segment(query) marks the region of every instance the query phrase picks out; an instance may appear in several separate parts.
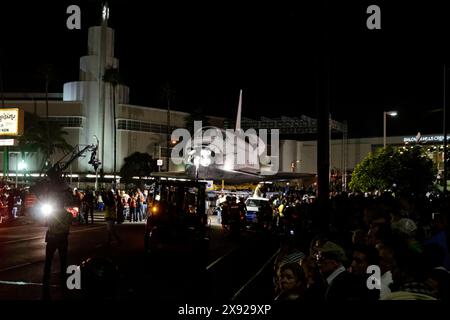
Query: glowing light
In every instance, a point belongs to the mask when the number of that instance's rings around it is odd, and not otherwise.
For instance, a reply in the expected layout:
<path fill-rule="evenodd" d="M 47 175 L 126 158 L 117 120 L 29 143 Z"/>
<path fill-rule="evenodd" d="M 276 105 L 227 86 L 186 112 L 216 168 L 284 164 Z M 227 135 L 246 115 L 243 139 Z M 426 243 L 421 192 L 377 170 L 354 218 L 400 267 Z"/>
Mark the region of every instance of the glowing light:
<path fill-rule="evenodd" d="M 18 170 L 23 170 L 27 168 L 27 165 L 23 159 L 22 159 L 20 163 L 18 165 Z"/>
<path fill-rule="evenodd" d="M 398 115 L 397 111 L 390 111 L 385 113 L 388 115 L 394 117 Z"/>
<path fill-rule="evenodd" d="M 105 20 L 109 19 L 109 8 L 105 5 L 104 7 L 103 5 L 102 16 L 103 20 Z"/>
<path fill-rule="evenodd" d="M 194 158 L 193 162 L 196 167 L 199 167 L 200 163 L 200 160 L 201 158 L 197 156 L 195 157 Z"/>
<path fill-rule="evenodd" d="M 48 216 L 52 214 L 53 212 L 53 208 L 50 204 L 46 203 L 41 206 L 41 212 L 42 212 L 44 216 Z"/>
<path fill-rule="evenodd" d="M 210 165 L 211 163 L 211 159 L 209 158 L 201 158 L 200 163 L 202 166 L 206 167 Z"/>

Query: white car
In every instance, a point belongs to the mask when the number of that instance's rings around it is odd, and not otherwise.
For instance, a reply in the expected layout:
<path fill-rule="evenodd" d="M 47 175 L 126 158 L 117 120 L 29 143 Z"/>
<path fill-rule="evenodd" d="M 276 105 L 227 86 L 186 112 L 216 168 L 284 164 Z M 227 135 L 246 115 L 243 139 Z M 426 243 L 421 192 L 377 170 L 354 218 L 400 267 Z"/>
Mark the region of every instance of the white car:
<path fill-rule="evenodd" d="M 257 219 L 257 213 L 259 212 L 259 208 L 263 207 L 269 203 L 269 199 L 265 198 L 255 197 L 248 197 L 245 202 L 247 210 L 246 216 L 246 220 L 250 222 L 257 222 L 256 217 Z"/>

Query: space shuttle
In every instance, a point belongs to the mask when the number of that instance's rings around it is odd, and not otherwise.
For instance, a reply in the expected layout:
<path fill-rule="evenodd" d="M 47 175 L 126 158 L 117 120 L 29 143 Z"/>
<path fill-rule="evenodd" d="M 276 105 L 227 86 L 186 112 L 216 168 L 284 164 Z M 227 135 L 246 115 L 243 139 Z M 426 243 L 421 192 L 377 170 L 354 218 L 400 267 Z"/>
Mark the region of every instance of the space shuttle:
<path fill-rule="evenodd" d="M 244 131 L 242 127 L 242 109 L 243 91 L 240 90 L 235 126 L 234 130 L 214 127 L 198 127 L 194 129 L 194 141 L 184 142 L 192 147 L 186 153 L 191 155 L 186 164 L 184 172 L 159 172 L 151 175 L 155 176 L 193 180 L 203 180 L 224 181 L 229 184 L 235 184 L 292 179 L 306 177 L 302 174 L 289 172 L 283 173 L 279 172 L 279 142 L 278 129 L 266 130 L 248 129 Z M 195 137 L 201 137 L 201 143 L 195 143 Z M 270 145 L 271 155 L 267 154 Z"/>

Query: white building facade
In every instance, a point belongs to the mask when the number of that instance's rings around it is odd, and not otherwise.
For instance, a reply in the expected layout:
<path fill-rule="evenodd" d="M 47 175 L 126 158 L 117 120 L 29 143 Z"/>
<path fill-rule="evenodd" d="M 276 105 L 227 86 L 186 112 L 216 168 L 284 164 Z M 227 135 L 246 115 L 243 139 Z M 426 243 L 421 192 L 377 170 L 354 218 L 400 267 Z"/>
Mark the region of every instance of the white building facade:
<path fill-rule="evenodd" d="M 71 146 L 94 144 L 98 137 L 99 145 L 98 156 L 105 174 L 112 174 L 114 170 L 114 131 L 116 127 L 116 173 L 123 166 L 125 158 L 135 152 L 148 153 L 155 159 L 163 159 L 162 171 L 184 171 L 184 165 L 177 166 L 170 162 L 168 149 L 169 133 L 178 128 L 186 128 L 188 113 L 170 110 L 170 117 L 166 109 L 137 106 L 129 103 L 129 88 L 121 83 L 113 89 L 112 85 L 102 80 L 107 67 L 119 68 L 119 60 L 114 57 L 114 31 L 104 20 L 102 25 L 89 28 L 88 35 L 88 54 L 80 58 L 79 81 L 64 83 L 63 94 L 51 94 L 48 102 L 49 120 L 60 123 L 68 134 L 65 138 Z M 337 169 L 341 171 L 350 171 L 371 152 L 383 145 L 383 137 L 376 138 L 336 139 L 330 141 L 330 169 Z M 278 171 L 317 174 L 317 141 L 280 140 Z M 29 113 L 34 113 L 45 119 L 47 107 L 43 94 L 7 94 L 6 106 L 19 108 Z M 93 174 L 93 167 L 88 164 L 89 157 L 75 160 L 69 169 L 74 173 Z M 25 155 L 29 172 L 39 172 L 42 159 L 37 154 Z M 16 172 L 21 156 L 18 150 L 11 149 L 9 166 L 10 172 Z M 387 143 L 400 146 L 413 141 L 411 137 L 388 137 Z M 224 118 L 208 117 L 209 125 L 224 128 Z M 424 143 L 438 142 L 439 138 L 431 136 L 421 138 Z M 430 154 L 439 163 L 439 148 L 436 153 Z M 53 163 L 62 157 L 62 154 L 55 154 L 52 159 Z M 112 100 L 113 91 L 115 91 L 115 109 Z"/>
<path fill-rule="evenodd" d="M 357 138 L 344 140 L 340 139 L 332 139 L 330 142 L 330 170 L 347 171 L 351 171 L 371 152 L 383 147 L 383 137 L 373 137 L 369 138 Z M 307 141 L 281 140 L 280 145 L 281 171 L 304 172 L 317 174 L 317 141 L 313 140 Z M 429 157 L 436 163 L 438 170 L 443 170 L 443 135 L 425 135 L 420 138 L 419 142 L 425 149 Z M 387 137 L 387 144 L 399 148 L 417 143 L 415 136 L 410 135 L 408 136 L 397 136 Z"/>
<path fill-rule="evenodd" d="M 163 159 L 163 164 L 159 170 L 184 170 L 184 168 L 174 166 L 167 157 L 167 147 L 171 147 L 167 142 L 171 137 L 167 135 L 177 128 L 185 128 L 189 113 L 170 110 L 169 118 L 167 109 L 138 106 L 129 104 L 129 89 L 126 85 L 118 84 L 115 88 L 103 79 L 105 68 L 119 68 L 119 60 L 114 57 L 114 30 L 106 25 L 105 19 L 101 26 L 89 27 L 88 34 L 88 54 L 80 58 L 79 81 L 65 83 L 62 94 L 50 94 L 48 103 L 49 121 L 58 122 L 68 134 L 65 138 L 71 146 L 95 144 L 98 138 L 99 146 L 98 155 L 104 173 L 114 173 L 114 128 L 116 128 L 116 172 L 118 172 L 124 163 L 124 158 L 135 152 L 149 153 L 155 159 Z M 46 103 L 45 94 L 13 93 L 6 95 L 6 106 L 22 109 L 26 112 L 35 114 L 42 118 L 46 117 Z M 93 167 L 88 164 L 89 158 L 79 158 L 71 164 L 70 171 L 78 173 L 93 173 Z M 34 154 L 25 155 L 28 172 L 39 172 L 42 161 L 42 155 Z M 18 150 L 12 148 L 10 154 L 9 168 L 11 172 L 15 172 L 20 157 Z M 213 117 L 207 117 L 210 124 L 219 127 L 223 127 L 223 118 Z M 53 164 L 65 155 L 56 152 L 51 159 Z M 115 91 L 115 127 L 114 124 L 114 114 L 113 91 Z"/>

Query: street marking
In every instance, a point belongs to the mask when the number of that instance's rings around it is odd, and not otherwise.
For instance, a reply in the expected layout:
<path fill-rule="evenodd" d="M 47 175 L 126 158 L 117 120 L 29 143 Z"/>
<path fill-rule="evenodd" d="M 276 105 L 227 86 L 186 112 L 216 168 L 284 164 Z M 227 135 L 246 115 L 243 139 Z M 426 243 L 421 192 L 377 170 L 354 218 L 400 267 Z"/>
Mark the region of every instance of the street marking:
<path fill-rule="evenodd" d="M 8 267 L 3 269 L 0 269 L 0 273 L 23 267 L 34 264 L 41 263 L 45 262 L 45 260 L 38 260 L 40 261 L 29 262 L 13 266 Z M 44 238 L 44 236 L 40 236 L 38 237 L 30 238 L 26 239 L 14 240 L 6 242 L 0 242 L 0 246 L 2 244 L 12 243 L 31 240 Z M 106 227 L 104 226 L 98 226 L 96 227 L 92 227 L 81 230 L 77 230 L 72 232 L 69 233 L 74 233 L 83 232 L 89 230 L 103 229 Z M 6 281 L 0 281 L 0 284 L 7 284 Z M 10 283 L 12 284 L 21 285 L 21 281 L 17 283 Z M 96 246 L 96 248 L 103 246 L 103 244 L 101 244 Z M 25 286 L 28 283 L 24 283 Z"/>
<path fill-rule="evenodd" d="M 73 231 L 70 232 L 69 235 L 75 233 L 77 233 L 91 230 L 104 229 L 105 229 L 105 227 L 103 224 L 102 226 L 92 227 L 87 228 L 85 229 Z"/>
<path fill-rule="evenodd" d="M 36 236 L 36 237 L 21 239 L 13 240 L 2 242 L 0 242 L 0 245 L 3 245 L 15 243 L 29 241 L 43 238 L 46 236 Z"/>
<path fill-rule="evenodd" d="M 220 261 L 232 253 L 235 249 L 234 248 L 228 252 L 214 261 L 206 267 L 206 270 L 209 270 L 211 268 Z"/>
<path fill-rule="evenodd" d="M 2 242 L 0 242 L 0 245 L 3 245 L 15 243 L 29 241 L 45 238 L 45 235 L 41 235 L 41 236 L 32 237 L 30 238 L 13 240 Z M 85 229 L 72 231 L 69 234 L 69 235 L 75 233 L 83 232 L 93 230 L 99 229 L 103 229 L 106 227 L 102 226 L 98 226 L 96 227 L 90 227 Z"/>
<path fill-rule="evenodd" d="M 9 285 L 17 285 L 21 286 L 30 285 L 39 286 L 43 286 L 43 284 L 41 283 L 26 282 L 20 281 L 6 281 L 0 280 L 0 284 Z M 59 288 L 58 287 L 60 286 L 54 285 L 49 285 L 49 287 Z"/>
<path fill-rule="evenodd" d="M 238 290 L 232 298 L 231 300 L 236 300 L 239 296 L 243 290 L 245 290 L 250 283 L 258 276 L 262 273 L 262 272 L 273 259 L 278 255 L 281 249 L 278 249 L 264 264 L 244 285 Z"/>
<path fill-rule="evenodd" d="M 1 223 L 0 226 L 0 231 L 5 231 L 5 234 L 8 231 L 12 230 L 10 229 L 27 228 L 31 226 L 37 228 L 45 228 L 45 226 L 40 226 L 32 223 L 28 223 L 26 224 L 14 226 L 1 226 Z"/>
<path fill-rule="evenodd" d="M 9 267 L 2 269 L 0 269 L 0 273 L 3 272 L 18 268 L 22 267 L 33 264 L 30 262 L 26 263 L 25 263 L 18 265 Z"/>

